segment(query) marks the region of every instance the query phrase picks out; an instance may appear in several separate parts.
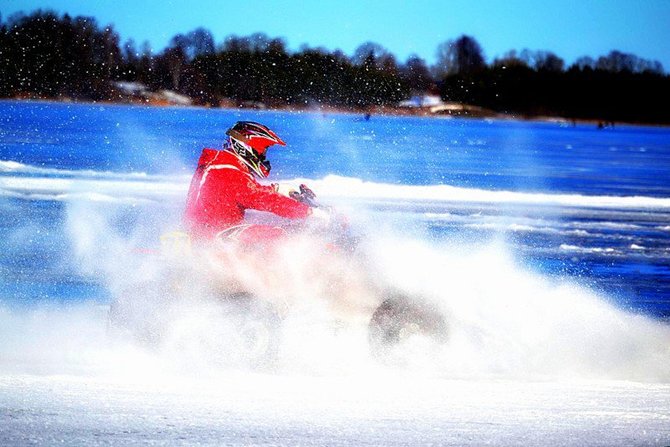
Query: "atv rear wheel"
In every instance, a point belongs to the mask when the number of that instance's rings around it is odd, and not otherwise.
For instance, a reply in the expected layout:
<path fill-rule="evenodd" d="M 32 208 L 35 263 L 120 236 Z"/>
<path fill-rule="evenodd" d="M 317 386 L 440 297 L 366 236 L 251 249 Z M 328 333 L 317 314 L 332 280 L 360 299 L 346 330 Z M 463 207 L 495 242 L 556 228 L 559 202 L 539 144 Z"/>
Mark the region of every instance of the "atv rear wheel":
<path fill-rule="evenodd" d="M 264 367 L 271 366 L 276 360 L 281 337 L 281 321 L 278 314 L 270 303 L 245 292 L 239 292 L 223 298 L 234 328 L 234 342 L 240 351 L 241 356 L 250 367 Z"/>
<path fill-rule="evenodd" d="M 136 284 L 125 290 L 111 302 L 108 314 L 107 329 L 108 334 L 113 337 L 127 337 L 145 345 L 156 346 L 160 341 L 164 327 L 165 314 L 157 312 L 157 308 L 163 310 L 174 301 L 170 288 L 164 284 L 149 282 Z"/>

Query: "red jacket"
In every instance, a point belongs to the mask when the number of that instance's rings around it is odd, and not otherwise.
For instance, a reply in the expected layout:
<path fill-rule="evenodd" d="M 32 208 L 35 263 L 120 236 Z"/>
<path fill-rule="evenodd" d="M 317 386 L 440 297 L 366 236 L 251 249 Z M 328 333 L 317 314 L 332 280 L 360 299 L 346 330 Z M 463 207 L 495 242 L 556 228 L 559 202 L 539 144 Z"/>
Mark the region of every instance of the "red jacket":
<path fill-rule="evenodd" d="M 293 219 L 304 218 L 310 214 L 310 206 L 280 194 L 271 186 L 264 186 L 257 182 L 242 159 L 232 151 L 224 150 L 204 149 L 200 158 L 188 192 L 184 219 L 185 225 L 193 236 L 206 238 L 213 237 L 219 232 L 232 226 L 242 223 L 246 209 L 252 209 L 271 212 L 280 216 Z"/>

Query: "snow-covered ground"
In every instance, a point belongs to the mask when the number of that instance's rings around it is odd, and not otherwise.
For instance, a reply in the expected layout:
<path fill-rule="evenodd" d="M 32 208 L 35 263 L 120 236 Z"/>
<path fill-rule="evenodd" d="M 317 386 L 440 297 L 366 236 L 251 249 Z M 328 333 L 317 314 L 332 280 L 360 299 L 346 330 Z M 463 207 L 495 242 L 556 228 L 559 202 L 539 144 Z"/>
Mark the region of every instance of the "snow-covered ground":
<path fill-rule="evenodd" d="M 227 373 L 217 377 L 180 379 L 163 377 L 128 380 L 76 376 L 4 375 L 0 377 L 0 445 L 313 445 L 317 446 L 410 445 L 474 445 L 633 446 L 670 446 L 670 385 L 609 381 L 560 381 L 450 380 L 388 372 L 364 376 L 312 376 Z"/>
<path fill-rule="evenodd" d="M 569 349 L 557 350 L 553 360 L 530 345 L 522 356 L 520 345 L 510 346 L 495 359 L 484 349 L 485 358 L 474 359 L 462 345 L 455 358 L 453 349 L 464 343 L 455 332 L 451 348 L 436 352 L 434 357 L 408 357 L 403 364 L 383 365 L 369 357 L 363 330 L 332 334 L 317 326 L 303 326 L 297 321 L 289 322 L 278 363 L 273 370 L 255 371 L 213 360 L 196 346 L 179 348 L 164 346 L 151 349 L 106 334 L 104 306 L 82 304 L 77 306 L 0 310 L 0 446 L 45 445 L 347 445 L 439 445 L 670 446 L 670 384 L 667 380 L 663 346 L 642 351 L 633 339 L 644 336 L 649 344 L 667 341 L 665 327 L 641 320 L 633 321 L 641 333 L 626 329 L 630 341 L 618 339 L 621 349 L 615 353 L 593 334 L 590 341 L 599 347 L 600 353 L 583 340 Z"/>

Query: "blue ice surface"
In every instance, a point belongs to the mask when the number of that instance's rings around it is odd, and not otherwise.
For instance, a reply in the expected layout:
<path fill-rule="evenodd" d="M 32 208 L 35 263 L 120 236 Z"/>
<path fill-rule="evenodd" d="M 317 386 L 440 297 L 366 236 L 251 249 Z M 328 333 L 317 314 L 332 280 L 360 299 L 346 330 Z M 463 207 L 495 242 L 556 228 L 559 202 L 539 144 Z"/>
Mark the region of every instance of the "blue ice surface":
<path fill-rule="evenodd" d="M 270 150 L 274 178 L 320 179 L 330 174 L 388 185 L 447 185 L 480 190 L 594 196 L 670 198 L 670 128 L 621 125 L 599 130 L 594 125 L 523 121 L 376 116 L 367 121 L 355 114 L 338 114 L 184 108 L 157 108 L 103 104 L 74 104 L 20 101 L 0 101 L 0 162 L 15 162 L 42 171 L 0 172 L 0 177 L 29 178 L 33 176 L 68 178 L 82 171 L 176 175 L 191 175 L 202 147 L 220 147 L 228 127 L 236 120 L 257 120 L 273 128 L 288 144 Z M 670 315 L 670 213 L 665 209 L 555 211 L 548 221 L 541 210 L 498 210 L 491 206 L 482 213 L 491 219 L 508 212 L 510 219 L 529 219 L 544 222 L 552 231 L 508 232 L 508 240 L 527 264 L 547 274 L 572 276 L 597 290 L 603 290 L 624 307 L 666 318 Z M 3 298 L 16 301 L 84 299 L 92 297 L 107 300 L 103 285 L 78 274 L 64 225 L 64 203 L 41 200 L 26 200 L 5 192 L 0 198 L 1 268 Z M 457 221 L 450 223 L 428 222 L 429 231 L 437 237 L 471 233 L 473 241 L 487 236 L 488 229 L 473 229 Z M 446 210 L 472 224 L 478 204 L 472 203 L 468 209 Z"/>
<path fill-rule="evenodd" d="M 556 123 L 490 120 L 435 119 L 420 117 L 373 116 L 368 122 L 355 115 L 185 108 L 151 108 L 135 106 L 47 103 L 0 101 L 2 132 L 0 151 L 3 159 L 11 158 L 27 164 L 65 169 L 85 169 L 130 172 L 164 173 L 173 171 L 175 158 L 182 161 L 181 169 L 193 167 L 202 146 L 220 147 L 229 124 L 239 119 L 259 120 L 278 131 L 289 146 L 270 150 L 275 170 L 279 176 L 317 178 L 330 174 L 354 177 L 376 182 L 418 185 L 446 184 L 485 189 L 632 196 L 670 197 L 670 131 L 666 128 L 622 125 L 601 130 L 586 124 L 571 126 Z"/>

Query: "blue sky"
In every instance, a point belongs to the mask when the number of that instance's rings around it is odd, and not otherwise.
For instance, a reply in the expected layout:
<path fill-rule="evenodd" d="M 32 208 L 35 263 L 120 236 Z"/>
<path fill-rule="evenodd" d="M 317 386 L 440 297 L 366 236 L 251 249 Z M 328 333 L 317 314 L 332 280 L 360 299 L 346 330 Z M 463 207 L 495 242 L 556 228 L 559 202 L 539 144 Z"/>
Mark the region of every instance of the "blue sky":
<path fill-rule="evenodd" d="M 670 72 L 670 0 L 417 0 L 413 1 L 391 0 L 320 0 L 231 1 L 227 0 L 116 0 L 0 0 L 0 12 L 5 20 L 16 11 L 30 12 L 38 8 L 55 10 L 60 13 L 95 16 L 100 24 L 113 24 L 122 41 L 132 38 L 139 44 L 146 40 L 159 52 L 175 34 L 188 32 L 200 26 L 210 30 L 219 44 L 228 35 L 246 36 L 258 31 L 284 39 L 290 50 L 297 50 L 304 44 L 310 47 L 323 47 L 329 50 L 340 49 L 350 56 L 361 43 L 372 41 L 383 45 L 402 62 L 413 52 L 433 64 L 437 47 L 443 41 L 467 34 L 477 39 L 489 61 L 511 49 L 549 50 L 564 58 L 568 64 L 584 54 L 596 58 L 615 49 L 662 62 L 666 72 Z"/>

